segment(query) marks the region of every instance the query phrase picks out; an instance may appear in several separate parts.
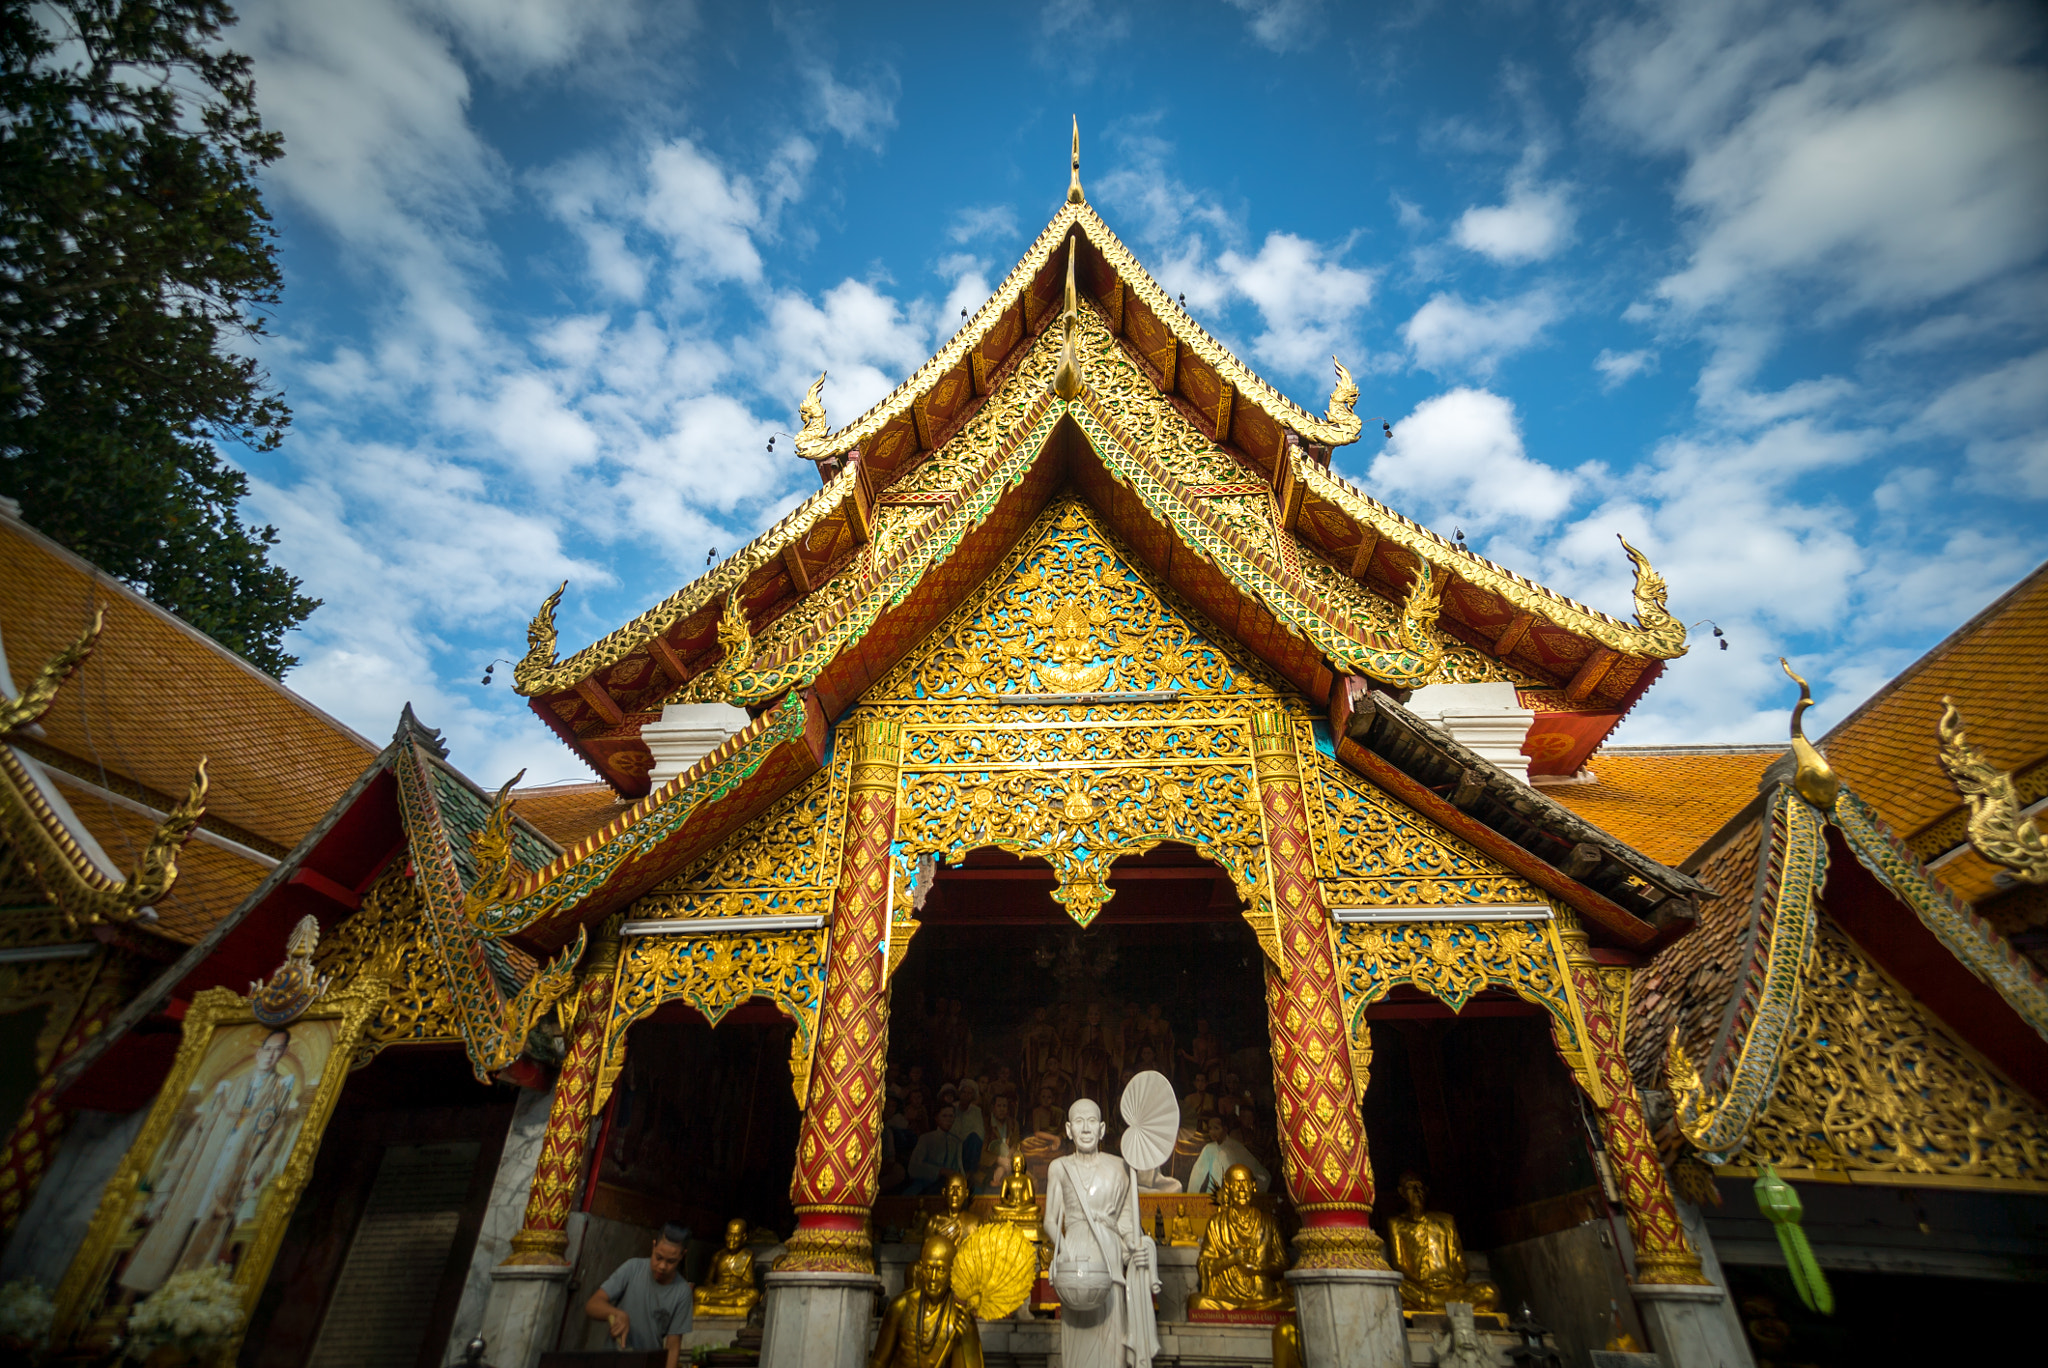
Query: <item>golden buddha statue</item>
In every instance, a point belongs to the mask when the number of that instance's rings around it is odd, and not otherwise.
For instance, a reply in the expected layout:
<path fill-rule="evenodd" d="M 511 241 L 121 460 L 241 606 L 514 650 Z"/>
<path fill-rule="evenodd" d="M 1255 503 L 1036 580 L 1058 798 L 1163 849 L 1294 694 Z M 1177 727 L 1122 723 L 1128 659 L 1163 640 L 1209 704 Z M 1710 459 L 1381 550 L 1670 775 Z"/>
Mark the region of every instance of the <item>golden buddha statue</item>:
<path fill-rule="evenodd" d="M 1008 1173 L 1001 1183 L 995 1215 L 1000 1219 L 1016 1224 L 1037 1227 L 1040 1217 L 1034 1184 L 1026 1169 L 1024 1158 L 1021 1152 L 1011 1156 Z"/>
<path fill-rule="evenodd" d="M 913 1267 L 907 1288 L 888 1303 L 867 1368 L 983 1368 L 983 1357 L 974 1315 L 953 1296 L 952 1284 L 955 1245 L 943 1236 L 933 1235 L 925 1238 L 918 1263 Z"/>
<path fill-rule="evenodd" d="M 1283 1310 L 1291 1303 L 1280 1277 L 1286 1266 L 1285 1248 L 1276 1222 L 1254 1204 L 1255 1182 L 1246 1165 L 1230 1165 L 1216 1198 L 1217 1208 L 1204 1231 L 1197 1262 L 1199 1288 L 1187 1303 L 1189 1310 Z"/>
<path fill-rule="evenodd" d="M 927 1216 L 919 1234 L 924 1237 L 941 1236 L 949 1242 L 956 1251 L 971 1232 L 981 1224 L 981 1219 L 969 1209 L 972 1197 L 968 1183 L 961 1174 L 949 1174 L 942 1187 L 943 1209 Z"/>
<path fill-rule="evenodd" d="M 704 1283 L 696 1288 L 693 1295 L 694 1315 L 708 1317 L 746 1317 L 762 1294 L 755 1285 L 753 1253 L 748 1246 L 748 1226 L 744 1219 L 735 1218 L 727 1223 L 723 1247 L 714 1258 Z"/>
<path fill-rule="evenodd" d="M 1171 1247 L 1189 1247 L 1199 1243 L 1193 1220 L 1189 1217 L 1186 1201 L 1176 1203 L 1174 1215 L 1166 1222 L 1166 1244 Z"/>
<path fill-rule="evenodd" d="M 1490 1282 L 1468 1279 L 1463 1249 L 1453 1218 L 1448 1213 L 1425 1210 L 1427 1188 L 1417 1173 L 1403 1173 L 1397 1189 L 1408 1205 L 1408 1213 L 1394 1216 L 1389 1222 L 1391 1256 L 1403 1276 L 1400 1293 L 1405 1311 L 1441 1311 L 1448 1302 L 1467 1302 L 1478 1312 L 1496 1312 L 1500 1293 Z"/>

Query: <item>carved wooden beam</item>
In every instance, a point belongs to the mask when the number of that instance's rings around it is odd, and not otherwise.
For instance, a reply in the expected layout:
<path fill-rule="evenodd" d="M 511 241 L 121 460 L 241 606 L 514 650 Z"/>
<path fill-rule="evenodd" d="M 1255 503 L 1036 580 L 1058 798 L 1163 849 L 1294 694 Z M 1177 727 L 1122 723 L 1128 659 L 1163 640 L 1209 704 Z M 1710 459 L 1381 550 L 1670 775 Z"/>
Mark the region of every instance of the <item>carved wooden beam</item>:
<path fill-rule="evenodd" d="M 1349 571 L 1351 578 L 1363 582 L 1369 572 L 1374 554 L 1380 540 L 1380 532 L 1369 526 L 1361 527 L 1361 539 L 1355 552 Z"/>
<path fill-rule="evenodd" d="M 1588 657 L 1566 688 L 1566 699 L 1572 702 L 1582 702 L 1595 692 L 1619 657 L 1619 653 L 1609 648 L 1601 647 Z"/>
<path fill-rule="evenodd" d="M 664 637 L 658 633 L 648 639 L 647 645 L 650 654 L 663 671 L 678 685 L 687 681 L 690 676 L 684 664 Z M 785 556 L 789 557 L 793 548 L 785 548 Z"/>
<path fill-rule="evenodd" d="M 624 721 L 623 710 L 592 678 L 586 678 L 576 683 L 575 690 L 597 715 L 610 725 L 618 725 Z"/>
<path fill-rule="evenodd" d="M 1516 615 L 1503 629 L 1493 642 L 1492 653 L 1497 659 L 1505 659 L 1522 645 L 1526 639 L 1535 619 L 1535 614 L 1528 612 L 1523 612 Z"/>
<path fill-rule="evenodd" d="M 1234 387 L 1225 382 L 1217 403 L 1214 416 L 1215 430 L 1215 440 L 1219 445 L 1228 441 L 1232 423 L 1235 393 Z"/>

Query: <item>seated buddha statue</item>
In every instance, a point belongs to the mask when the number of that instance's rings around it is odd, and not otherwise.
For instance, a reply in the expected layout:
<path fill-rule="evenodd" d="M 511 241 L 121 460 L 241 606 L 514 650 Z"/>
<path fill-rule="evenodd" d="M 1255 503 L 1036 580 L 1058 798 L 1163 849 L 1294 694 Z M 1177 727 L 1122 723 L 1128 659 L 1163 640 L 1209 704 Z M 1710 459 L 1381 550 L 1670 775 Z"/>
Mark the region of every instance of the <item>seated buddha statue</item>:
<path fill-rule="evenodd" d="M 694 1315 L 708 1317 L 746 1317 L 762 1294 L 755 1285 L 753 1251 L 747 1246 L 748 1226 L 744 1219 L 735 1218 L 727 1223 L 723 1247 L 713 1259 L 704 1282 L 695 1289 L 693 1296 Z"/>
<path fill-rule="evenodd" d="M 1022 1153 L 1018 1152 L 1010 1157 L 1007 1174 L 1001 1182 L 995 1214 L 1000 1220 L 1037 1229 L 1039 1221 L 1039 1212 L 1034 1184 L 1027 1171 Z"/>
<path fill-rule="evenodd" d="M 1248 1168 L 1235 1164 L 1228 1169 L 1216 1198 L 1217 1207 L 1203 1234 L 1197 1260 L 1199 1287 L 1187 1304 L 1190 1310 L 1281 1310 L 1291 1303 L 1280 1277 L 1286 1266 L 1285 1247 L 1276 1222 L 1254 1204 L 1255 1182 Z"/>
<path fill-rule="evenodd" d="M 1418 1174 L 1404 1172 L 1397 1187 L 1409 1210 L 1389 1220 L 1390 1255 L 1403 1276 L 1401 1294 L 1404 1311 L 1441 1311 L 1448 1302 L 1467 1302 L 1477 1311 L 1496 1311 L 1500 1292 L 1489 1282 L 1468 1279 L 1462 1243 L 1451 1215 L 1426 1209 L 1427 1188 Z"/>
<path fill-rule="evenodd" d="M 981 1218 L 968 1209 L 973 1198 L 968 1183 L 962 1175 L 956 1173 L 947 1175 L 942 1188 L 943 1209 L 928 1215 L 920 1232 L 920 1239 L 942 1236 L 956 1252 L 964 1244 L 969 1233 L 981 1224 Z"/>

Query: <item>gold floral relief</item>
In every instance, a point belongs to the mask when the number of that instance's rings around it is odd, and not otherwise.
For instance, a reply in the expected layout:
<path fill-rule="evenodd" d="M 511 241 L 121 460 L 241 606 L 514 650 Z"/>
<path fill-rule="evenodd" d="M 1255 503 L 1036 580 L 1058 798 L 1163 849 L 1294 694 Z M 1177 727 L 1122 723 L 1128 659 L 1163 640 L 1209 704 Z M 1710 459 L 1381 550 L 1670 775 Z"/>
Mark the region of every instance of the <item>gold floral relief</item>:
<path fill-rule="evenodd" d="M 322 939 L 314 959 L 317 971 L 343 986 L 377 973 L 389 982 L 388 996 L 370 1019 L 356 1045 L 350 1068 L 360 1068 L 393 1042 L 443 1042 L 463 1039 L 455 995 L 441 956 L 424 934 L 424 915 L 415 881 L 406 874 L 406 858 L 394 859 L 363 896 L 359 908 Z"/>
<path fill-rule="evenodd" d="M 1320 750 L 1301 750 L 1315 756 L 1317 802 L 1309 804 L 1318 875 L 1324 882 L 1327 901 L 1337 907 L 1410 906 L 1457 906 L 1542 902 L 1540 892 L 1463 840 L 1437 829 Z"/>
<path fill-rule="evenodd" d="M 1740 1163 L 1769 1163 L 1782 1169 L 1984 1180 L 2048 1185 L 2048 1114 L 1948 1034 L 1930 1012 L 1880 973 L 1839 928 L 1822 918 L 1807 971 L 1799 1017 L 1774 1092 L 1751 1129 Z"/>
<path fill-rule="evenodd" d="M 637 900 L 630 915 L 634 919 L 821 913 L 830 911 L 831 893 L 838 874 L 844 803 L 832 801 L 836 786 L 843 794 L 847 759 L 836 753 L 833 762 L 816 772 L 692 866 Z"/>

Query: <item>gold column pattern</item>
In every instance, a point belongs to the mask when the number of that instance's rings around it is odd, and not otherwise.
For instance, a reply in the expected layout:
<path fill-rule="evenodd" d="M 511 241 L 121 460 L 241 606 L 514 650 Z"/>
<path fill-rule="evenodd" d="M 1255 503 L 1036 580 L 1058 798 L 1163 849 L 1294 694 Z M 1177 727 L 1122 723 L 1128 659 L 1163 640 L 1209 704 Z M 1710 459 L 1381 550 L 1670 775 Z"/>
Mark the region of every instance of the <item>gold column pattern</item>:
<path fill-rule="evenodd" d="M 1265 963 L 1265 982 L 1286 1181 L 1303 1226 L 1295 1238 L 1299 1267 L 1386 1269 L 1381 1242 L 1369 1224 L 1374 1195 L 1358 1083 L 1354 1078 L 1329 919 L 1317 879 L 1292 715 L 1265 710 L 1252 716 L 1253 756 L 1265 824 L 1270 893 L 1282 963 Z"/>
<path fill-rule="evenodd" d="M 581 1182 L 598 1067 L 611 1008 L 621 948 L 616 920 L 599 938 L 574 994 L 574 1018 L 569 1024 L 569 1047 L 557 1078 L 540 1155 L 537 1161 L 522 1229 L 512 1237 L 506 1265 L 564 1266 L 567 1245 L 566 1222 Z"/>
<path fill-rule="evenodd" d="M 877 1190 L 887 1026 L 887 977 L 881 954 L 892 877 L 891 850 L 896 831 L 903 728 L 896 719 L 868 715 L 855 722 L 841 868 L 835 889 L 826 991 L 791 1191 L 799 1224 L 776 1268 L 791 1271 L 874 1272 L 867 1222 Z"/>
<path fill-rule="evenodd" d="M 1622 1191 L 1624 1208 L 1635 1248 L 1637 1283 L 1707 1285 L 1700 1258 L 1688 1241 L 1643 1114 L 1639 1095 L 1623 1054 L 1621 1038 L 1602 989 L 1600 972 L 1582 928 L 1569 915 L 1560 917 L 1557 928 L 1585 1028 L 1587 1062 L 1603 1083 L 1608 1101 L 1599 1111 L 1609 1159 Z"/>

